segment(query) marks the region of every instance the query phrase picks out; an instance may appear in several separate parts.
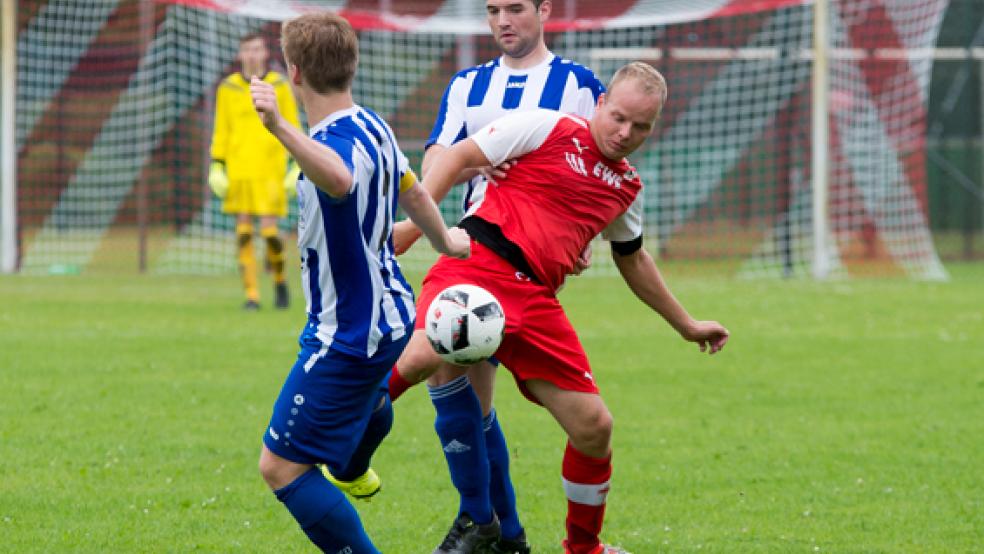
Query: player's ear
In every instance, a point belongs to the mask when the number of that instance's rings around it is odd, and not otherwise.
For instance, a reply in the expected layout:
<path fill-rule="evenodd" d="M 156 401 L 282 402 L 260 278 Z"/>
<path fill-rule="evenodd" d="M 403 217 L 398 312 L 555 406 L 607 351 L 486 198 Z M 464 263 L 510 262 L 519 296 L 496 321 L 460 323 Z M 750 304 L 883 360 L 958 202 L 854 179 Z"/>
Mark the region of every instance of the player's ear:
<path fill-rule="evenodd" d="M 300 72 L 297 66 L 289 62 L 287 62 L 288 79 L 292 84 L 297 85 L 301 85 L 301 77 Z"/>
<path fill-rule="evenodd" d="M 552 5 L 551 0 L 543 0 L 538 9 L 541 23 L 549 19 L 552 9 Z"/>
<path fill-rule="evenodd" d="M 605 94 L 604 92 L 599 94 L 596 105 L 596 111 L 603 107 L 605 103 L 606 99 L 606 92 Z"/>

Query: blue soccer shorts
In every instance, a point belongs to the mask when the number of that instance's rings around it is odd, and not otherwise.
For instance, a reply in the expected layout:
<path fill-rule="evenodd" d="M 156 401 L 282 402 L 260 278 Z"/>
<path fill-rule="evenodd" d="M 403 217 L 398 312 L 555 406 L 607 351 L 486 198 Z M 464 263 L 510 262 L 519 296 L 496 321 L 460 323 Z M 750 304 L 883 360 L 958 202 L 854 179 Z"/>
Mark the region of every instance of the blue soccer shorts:
<path fill-rule="evenodd" d="M 280 457 L 300 464 L 326 464 L 333 472 L 345 467 L 364 433 L 367 423 L 381 396 L 388 389 L 384 379 L 402 352 L 409 338 L 409 333 L 400 339 L 381 344 L 375 355 L 368 359 L 328 349 L 302 348 L 275 402 L 271 419 L 262 439 L 266 447 Z"/>

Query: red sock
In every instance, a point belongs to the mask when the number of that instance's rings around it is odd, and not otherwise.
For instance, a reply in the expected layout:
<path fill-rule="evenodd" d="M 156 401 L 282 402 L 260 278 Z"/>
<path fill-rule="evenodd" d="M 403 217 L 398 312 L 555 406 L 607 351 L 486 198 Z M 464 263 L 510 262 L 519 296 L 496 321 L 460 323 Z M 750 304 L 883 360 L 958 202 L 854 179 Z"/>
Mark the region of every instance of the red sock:
<path fill-rule="evenodd" d="M 388 387 L 391 400 L 395 402 L 405 391 L 414 384 L 404 379 L 399 372 L 396 365 L 394 365 L 391 371 L 390 377 L 388 381 Z"/>
<path fill-rule="evenodd" d="M 611 454 L 603 458 L 592 458 L 578 451 L 568 442 L 563 460 L 562 473 L 565 492 L 568 499 L 567 538 L 564 543 L 565 551 L 570 554 L 588 554 L 597 552 L 600 544 L 599 535 L 602 527 L 606 502 L 612 470 Z"/>

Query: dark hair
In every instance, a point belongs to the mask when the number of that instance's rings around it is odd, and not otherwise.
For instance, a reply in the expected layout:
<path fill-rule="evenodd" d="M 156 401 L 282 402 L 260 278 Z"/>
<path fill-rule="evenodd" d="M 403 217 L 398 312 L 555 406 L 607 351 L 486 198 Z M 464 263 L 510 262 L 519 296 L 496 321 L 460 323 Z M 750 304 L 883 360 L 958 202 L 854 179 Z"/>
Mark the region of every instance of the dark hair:
<path fill-rule="evenodd" d="M 239 44 L 241 45 L 247 42 L 259 39 L 264 41 L 264 46 L 266 43 L 264 36 L 259 32 L 254 31 L 246 34 L 239 39 Z"/>
<path fill-rule="evenodd" d="M 357 67 L 359 51 L 357 34 L 347 20 L 340 16 L 329 12 L 320 12 L 303 15 L 285 23 L 282 28 L 281 39 L 284 55 L 288 64 L 292 64 L 297 67 L 307 85 L 316 92 L 322 93 L 347 90 L 351 85 Z"/>

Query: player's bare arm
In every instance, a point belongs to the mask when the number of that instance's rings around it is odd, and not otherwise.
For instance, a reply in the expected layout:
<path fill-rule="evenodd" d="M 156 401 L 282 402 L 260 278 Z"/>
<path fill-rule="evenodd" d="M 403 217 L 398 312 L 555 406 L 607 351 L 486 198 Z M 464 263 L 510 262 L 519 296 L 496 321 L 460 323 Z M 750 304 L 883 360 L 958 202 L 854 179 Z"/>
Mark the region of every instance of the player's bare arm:
<path fill-rule="evenodd" d="M 470 168 L 489 166 L 490 162 L 474 140 L 470 138 L 462 141 L 449 148 L 441 157 L 441 163 L 434 165 L 424 178 L 421 184 L 430 194 L 433 198 L 438 201 L 444 198 L 455 183 L 458 176 L 463 169 Z"/>
<path fill-rule="evenodd" d="M 455 184 L 464 183 L 480 173 L 490 182 L 494 184 L 496 180 L 506 176 L 506 171 L 515 164 L 515 160 L 510 160 L 496 167 L 487 166 L 479 168 L 469 167 L 460 171 L 456 180 L 445 191 L 430 191 L 435 202 L 441 202 Z M 393 249 L 399 255 L 409 250 L 421 235 L 420 229 L 410 221 L 406 220 L 400 222 L 393 226 Z M 421 170 L 427 183 L 426 176 L 434 165 L 434 160 L 440 159 L 441 155 L 445 153 L 448 149 L 436 143 L 428 149 L 424 156 L 424 160 L 421 164 Z"/>
<path fill-rule="evenodd" d="M 457 181 L 462 171 L 466 169 L 490 165 L 489 161 L 473 140 L 466 139 L 445 150 L 441 156 L 441 163 L 432 165 L 424 179 L 418 186 L 429 193 L 434 202 L 440 202 L 448 193 Z M 420 235 L 420 231 L 415 224 L 420 224 L 414 220 L 410 222 L 400 222 L 394 226 L 394 252 L 399 255 L 406 251 Z"/>
<path fill-rule="evenodd" d="M 435 162 L 448 148 L 439 144 L 434 144 L 426 149 L 421 165 L 421 175 L 425 177 L 429 173 Z M 476 176 L 479 172 L 479 168 L 466 168 L 459 173 L 456 183 L 464 183 Z M 440 201 L 441 199 L 435 198 L 436 201 Z"/>
<path fill-rule="evenodd" d="M 416 226 L 412 220 L 405 220 L 394 224 L 393 234 L 394 250 L 397 255 L 404 254 L 422 235 L 422 231 Z M 435 143 L 426 149 L 421 165 L 421 175 L 426 176 L 433 164 L 448 148 Z M 461 183 L 469 180 L 477 174 L 477 169 L 465 169 L 458 176 L 458 182 Z M 435 202 L 439 203 L 444 198 L 434 197 Z"/>
<path fill-rule="evenodd" d="M 399 201 L 401 207 L 422 230 L 436 250 L 446 255 L 458 258 L 467 258 L 470 254 L 470 239 L 467 233 L 462 229 L 455 227 L 449 230 L 445 227 L 443 219 L 434 201 L 423 187 L 418 183 L 414 183 L 400 194 Z"/>
<path fill-rule="evenodd" d="M 351 188 L 353 180 L 351 173 L 335 151 L 311 139 L 301 131 L 289 123 L 281 114 L 279 110 L 275 91 L 272 85 L 254 77 L 250 84 L 254 107 L 266 128 L 284 145 L 309 180 L 326 193 L 333 197 L 344 197 Z"/>
<path fill-rule="evenodd" d="M 612 255 L 615 264 L 623 278 L 637 297 L 659 314 L 686 340 L 697 343 L 700 347 L 701 352 L 708 351 L 713 354 L 723 349 L 729 338 L 729 331 L 716 321 L 702 321 L 694 319 L 670 291 L 650 254 L 646 250 L 639 248 L 630 254 L 621 255 L 613 250 Z"/>

